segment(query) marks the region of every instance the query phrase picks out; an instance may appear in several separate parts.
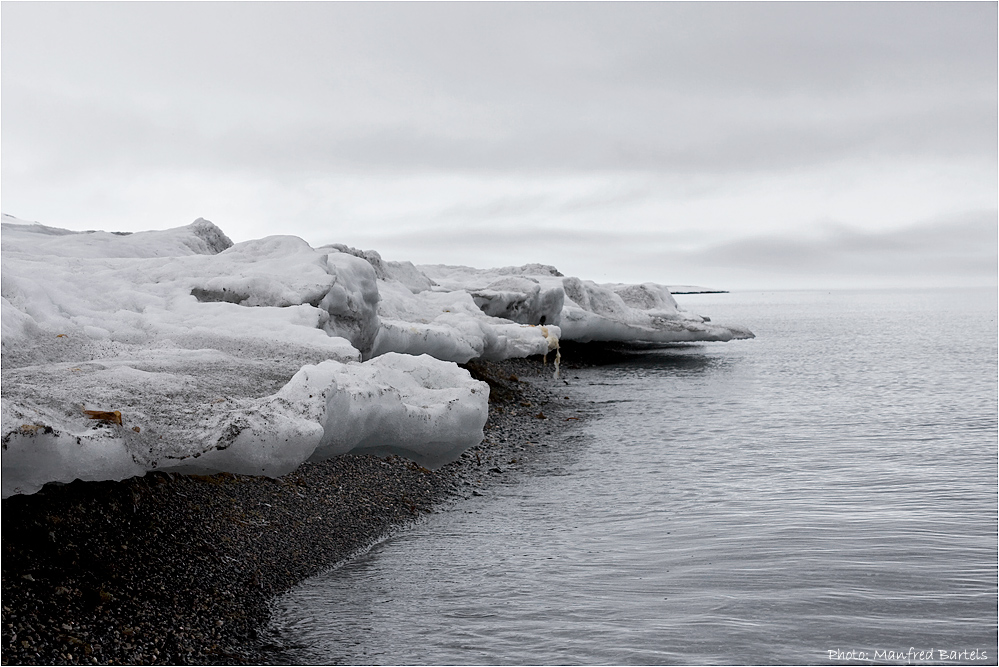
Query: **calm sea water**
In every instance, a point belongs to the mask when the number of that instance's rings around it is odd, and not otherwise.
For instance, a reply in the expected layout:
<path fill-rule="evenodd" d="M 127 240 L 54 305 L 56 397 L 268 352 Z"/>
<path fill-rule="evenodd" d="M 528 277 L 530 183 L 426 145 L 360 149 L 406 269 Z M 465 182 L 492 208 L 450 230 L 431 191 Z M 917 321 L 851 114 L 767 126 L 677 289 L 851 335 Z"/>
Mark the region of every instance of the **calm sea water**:
<path fill-rule="evenodd" d="M 718 321 L 745 324 L 759 336 L 755 341 L 677 346 L 635 353 L 620 363 L 569 374 L 579 399 L 593 401 L 597 416 L 532 472 L 400 533 L 344 566 L 307 582 L 277 601 L 272 630 L 288 648 L 280 655 L 288 662 L 323 664 L 922 664 L 930 649 L 937 664 L 997 664 L 997 292 L 986 290 L 779 292 L 677 297 L 684 306 Z"/>

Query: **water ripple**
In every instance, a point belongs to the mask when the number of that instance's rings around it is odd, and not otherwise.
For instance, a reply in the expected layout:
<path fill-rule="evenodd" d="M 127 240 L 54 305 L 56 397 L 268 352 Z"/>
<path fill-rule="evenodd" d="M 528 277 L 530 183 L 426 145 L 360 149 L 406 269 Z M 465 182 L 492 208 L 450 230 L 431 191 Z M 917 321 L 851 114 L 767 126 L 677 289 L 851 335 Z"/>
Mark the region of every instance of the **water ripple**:
<path fill-rule="evenodd" d="M 671 346 L 624 355 L 613 365 L 579 372 L 576 390 L 598 405 L 600 415 L 571 446 L 577 454 L 552 472 L 506 487 L 400 534 L 328 576 L 316 578 L 277 601 L 273 630 L 286 642 L 286 661 L 327 664 L 826 664 L 831 649 L 867 651 L 920 647 L 950 650 L 985 649 L 993 665 L 997 654 L 997 354 L 993 292 L 714 295 L 712 319 L 743 322 L 757 332 L 757 340 L 740 344 Z"/>

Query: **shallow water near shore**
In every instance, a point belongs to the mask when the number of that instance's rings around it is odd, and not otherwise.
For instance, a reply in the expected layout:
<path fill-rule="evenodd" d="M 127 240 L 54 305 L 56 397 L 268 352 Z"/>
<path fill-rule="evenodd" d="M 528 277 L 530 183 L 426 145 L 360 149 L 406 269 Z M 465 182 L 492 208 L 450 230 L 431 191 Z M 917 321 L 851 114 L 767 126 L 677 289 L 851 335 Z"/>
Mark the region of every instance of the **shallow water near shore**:
<path fill-rule="evenodd" d="M 577 433 L 547 451 L 529 471 L 402 531 L 340 568 L 304 583 L 275 602 L 271 631 L 284 647 L 275 657 L 291 663 L 345 664 L 906 664 L 909 649 L 931 651 L 936 664 L 997 664 L 997 370 L 996 289 L 737 293 L 677 297 L 682 306 L 720 322 L 747 325 L 757 340 L 633 350 L 609 365 L 565 372 L 575 399 L 594 415 Z"/>

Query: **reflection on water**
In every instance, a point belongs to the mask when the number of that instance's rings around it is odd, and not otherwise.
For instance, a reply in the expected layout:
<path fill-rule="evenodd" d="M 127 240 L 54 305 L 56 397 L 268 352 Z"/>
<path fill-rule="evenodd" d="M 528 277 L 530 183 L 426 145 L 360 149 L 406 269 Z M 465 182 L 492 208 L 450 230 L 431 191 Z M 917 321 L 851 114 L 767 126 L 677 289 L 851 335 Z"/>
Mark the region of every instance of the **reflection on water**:
<path fill-rule="evenodd" d="M 580 357 L 584 355 L 588 365 L 594 367 L 614 367 L 619 368 L 672 370 L 678 372 L 697 373 L 720 368 L 731 362 L 729 358 L 712 353 L 714 348 L 709 345 L 692 343 L 656 344 L 631 344 L 615 343 L 601 344 L 593 343 L 582 345 L 565 342 L 562 347 L 564 357 L 571 359 L 578 349 Z"/>
<path fill-rule="evenodd" d="M 581 399 L 593 401 L 599 414 L 580 435 L 551 452 L 549 466 L 565 475 L 536 474 L 429 518 L 327 576 L 315 578 L 277 602 L 273 631 L 287 646 L 280 660 L 321 664 L 844 664 L 843 654 L 887 661 L 888 650 L 986 651 L 987 660 L 963 659 L 965 664 L 996 664 L 997 580 L 995 291 L 932 295 L 908 293 L 724 295 L 703 312 L 750 326 L 760 338 L 740 343 L 670 346 L 636 352 L 609 347 L 601 365 L 567 374 Z"/>

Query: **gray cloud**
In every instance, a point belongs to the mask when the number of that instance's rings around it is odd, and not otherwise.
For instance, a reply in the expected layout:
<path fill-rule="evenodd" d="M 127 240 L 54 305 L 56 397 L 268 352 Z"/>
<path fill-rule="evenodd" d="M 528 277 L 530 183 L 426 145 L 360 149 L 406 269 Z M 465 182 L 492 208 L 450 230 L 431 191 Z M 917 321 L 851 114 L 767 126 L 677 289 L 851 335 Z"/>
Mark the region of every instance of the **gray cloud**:
<path fill-rule="evenodd" d="M 696 283 L 698 276 L 798 278 L 796 271 L 879 276 L 935 271 L 968 277 L 994 271 L 994 256 L 971 251 L 987 241 L 986 224 L 954 221 L 889 233 L 914 217 L 990 206 L 997 196 L 997 4 L 990 3 L 260 3 L 4 3 L 0 36 L 3 130 L 2 183 L 7 211 L 55 224 L 87 214 L 85 225 L 129 229 L 140 221 L 188 215 L 213 218 L 237 238 L 241 230 L 316 229 L 315 241 L 377 238 L 394 257 L 460 250 L 498 264 L 545 260 L 587 277 L 584 261 L 612 278 Z M 868 226 L 815 228 L 833 210 Z M 762 230 L 789 226 L 800 219 L 803 232 L 762 237 Z M 388 183 L 378 187 L 349 182 L 356 176 Z M 414 210 L 381 201 L 397 196 Z M 734 241 L 706 248 L 724 234 Z"/>
<path fill-rule="evenodd" d="M 41 4 L 5 5 L 3 31 L 5 153 L 19 154 L 47 144 L 52 161 L 132 162 L 138 165 L 208 163 L 226 169 L 512 169 L 773 170 L 837 159 L 871 156 L 996 155 L 996 5 L 989 3 L 753 3 L 409 4 L 357 3 Z"/>
<path fill-rule="evenodd" d="M 999 274 L 999 211 L 979 211 L 928 221 L 875 233 L 843 224 L 828 224 L 816 233 L 746 236 L 736 241 L 679 250 L 693 241 L 687 234 L 662 229 L 645 235 L 623 234 L 611 227 L 603 230 L 572 230 L 544 224 L 519 229 L 433 226 L 406 233 L 367 238 L 385 257 L 437 264 L 435 257 L 452 257 L 444 263 L 463 263 L 460 258 L 473 252 L 482 266 L 518 265 L 529 262 L 551 263 L 567 274 L 605 280 L 654 281 L 671 284 L 699 282 L 730 289 L 777 286 L 862 285 L 880 286 L 995 285 Z M 594 269 L 625 278 L 601 278 Z"/>
<path fill-rule="evenodd" d="M 703 249 L 686 257 L 685 261 L 704 267 L 716 267 L 758 282 L 761 277 L 779 275 L 807 278 L 808 282 L 827 278 L 855 281 L 860 276 L 880 285 L 918 284 L 923 286 L 956 281 L 966 284 L 995 285 L 999 273 L 999 212 L 994 210 L 945 218 L 881 232 L 870 232 L 844 225 L 828 225 L 817 235 L 752 237 Z"/>
<path fill-rule="evenodd" d="M 773 236 L 748 239 L 716 246 L 700 254 L 702 259 L 720 264 L 775 267 L 794 272 L 844 266 L 844 256 L 857 263 L 869 263 L 871 269 L 898 270 L 900 263 L 913 262 L 925 263 L 927 256 L 946 263 L 956 260 L 975 268 L 983 260 L 991 273 L 995 273 L 999 232 L 996 224 L 999 212 L 989 211 L 971 216 L 963 216 L 955 220 L 948 219 L 880 232 L 868 232 L 839 224 L 829 224 L 817 238 L 792 238 Z"/>

